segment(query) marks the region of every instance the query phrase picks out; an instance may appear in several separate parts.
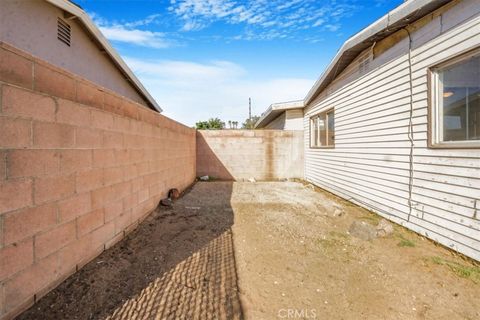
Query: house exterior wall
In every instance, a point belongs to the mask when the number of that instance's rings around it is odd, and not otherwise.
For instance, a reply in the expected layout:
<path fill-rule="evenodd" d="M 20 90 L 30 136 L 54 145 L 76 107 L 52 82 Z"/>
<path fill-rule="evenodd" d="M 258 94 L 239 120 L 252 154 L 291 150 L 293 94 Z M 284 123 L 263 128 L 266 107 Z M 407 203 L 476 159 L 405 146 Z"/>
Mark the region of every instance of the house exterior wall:
<path fill-rule="evenodd" d="M 186 189 L 195 179 L 195 131 L 155 112 L 12 47 L 1 43 L 0 48 L 0 319 L 9 319 L 30 306 L 34 302 L 105 249 L 111 247 L 148 215 L 167 194 L 169 188 Z"/>
<path fill-rule="evenodd" d="M 295 109 L 291 110 L 287 110 L 285 113 L 285 125 L 284 129 L 287 130 L 303 130 L 303 109 Z"/>
<path fill-rule="evenodd" d="M 303 178 L 303 131 L 275 130 L 199 130 L 197 134 L 197 176 L 209 175 L 214 178 L 225 180 L 242 180 L 252 178 L 259 180 L 278 180 L 290 178 Z"/>
<path fill-rule="evenodd" d="M 63 11 L 45 1 L 33 0 L 9 0 L 0 2 L 0 41 L 10 44 L 39 58 L 69 71 L 141 104 L 148 106 L 147 102 L 125 78 L 106 53 L 102 53 L 99 47 L 87 33 L 77 19 L 67 20 L 63 18 Z M 64 19 L 71 26 L 71 47 L 57 40 L 57 17 Z"/>
<path fill-rule="evenodd" d="M 277 117 L 265 126 L 264 129 L 278 130 L 282 130 L 285 128 L 286 116 L 285 112 L 283 112 Z"/>
<path fill-rule="evenodd" d="M 448 58 L 453 57 L 468 49 L 480 46 L 480 7 L 475 0 L 455 1 L 415 24 L 411 33 L 411 74 L 409 60 L 409 39 L 406 32 L 403 37 L 396 34 L 380 43 L 377 48 L 366 50 L 363 55 L 378 53 L 363 73 L 359 72 L 359 58 L 355 61 L 305 109 L 304 124 L 305 140 L 305 175 L 307 180 L 330 191 L 477 260 L 480 259 L 480 149 L 433 149 L 428 147 L 427 139 L 428 129 L 428 91 L 427 74 L 428 68 Z M 309 122 L 310 116 L 335 107 L 335 149 L 310 149 Z M 413 142 L 409 138 L 410 118 L 412 122 Z"/>
<path fill-rule="evenodd" d="M 264 127 L 264 129 L 288 130 L 303 130 L 303 109 L 294 109 L 290 110 L 287 110 L 273 120 Z"/>

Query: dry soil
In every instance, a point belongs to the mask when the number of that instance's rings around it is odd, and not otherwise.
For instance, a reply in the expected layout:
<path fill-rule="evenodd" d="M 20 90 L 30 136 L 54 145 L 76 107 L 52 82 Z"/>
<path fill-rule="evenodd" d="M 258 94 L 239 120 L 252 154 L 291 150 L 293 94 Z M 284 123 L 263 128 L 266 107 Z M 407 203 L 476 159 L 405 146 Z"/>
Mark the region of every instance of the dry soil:
<path fill-rule="evenodd" d="M 376 226 L 380 217 L 317 188 L 296 182 L 203 182 L 197 184 L 170 208 L 160 207 L 124 240 L 102 254 L 64 282 L 18 318 L 21 319 L 326 319 L 480 319 L 480 269 L 478 265 L 395 224 L 393 234 L 388 237 L 365 241 L 354 237 L 347 231 L 354 220 L 361 220 Z"/>

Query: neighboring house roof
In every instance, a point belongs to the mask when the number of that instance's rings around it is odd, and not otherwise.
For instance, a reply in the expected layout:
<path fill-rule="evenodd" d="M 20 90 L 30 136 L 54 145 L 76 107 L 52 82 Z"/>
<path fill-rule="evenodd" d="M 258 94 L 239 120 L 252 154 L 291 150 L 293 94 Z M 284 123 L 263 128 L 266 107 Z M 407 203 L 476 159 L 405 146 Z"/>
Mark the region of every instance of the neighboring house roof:
<path fill-rule="evenodd" d="M 327 68 L 308 93 L 304 100 L 306 106 L 341 73 L 360 53 L 377 42 L 385 38 L 446 4 L 453 0 L 410 0 L 405 2 L 381 18 L 350 38 L 344 43 Z"/>
<path fill-rule="evenodd" d="M 271 104 L 267 110 L 263 113 L 260 118 L 255 125 L 255 128 L 260 128 L 264 127 L 273 120 L 279 116 L 279 115 L 287 110 L 296 109 L 302 109 L 304 106 L 304 100 L 297 100 L 295 101 L 284 102 Z"/>
<path fill-rule="evenodd" d="M 67 0 L 44 0 L 72 15 L 72 18 L 78 18 L 83 23 L 85 27 L 94 37 L 98 43 L 111 58 L 114 63 L 131 83 L 149 103 L 151 108 L 162 113 L 162 109 L 149 93 L 120 56 L 86 13 L 79 5 Z"/>

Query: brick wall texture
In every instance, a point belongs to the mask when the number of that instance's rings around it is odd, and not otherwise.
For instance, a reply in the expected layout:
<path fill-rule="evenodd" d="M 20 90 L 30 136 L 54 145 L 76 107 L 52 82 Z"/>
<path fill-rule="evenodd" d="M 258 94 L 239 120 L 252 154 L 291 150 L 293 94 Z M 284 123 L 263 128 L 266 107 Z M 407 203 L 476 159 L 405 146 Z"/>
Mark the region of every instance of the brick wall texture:
<path fill-rule="evenodd" d="M 156 207 L 160 199 L 166 195 L 169 188 L 185 189 L 195 180 L 195 131 L 127 99 L 5 44 L 0 42 L 0 319 L 12 318 L 94 257 L 118 241 Z"/>
<path fill-rule="evenodd" d="M 304 158 L 304 131 L 272 130 L 202 130 L 197 132 L 197 176 L 208 175 L 218 179 L 237 180 L 243 180 L 251 178 L 258 180 L 278 180 L 290 178 L 303 178 Z"/>

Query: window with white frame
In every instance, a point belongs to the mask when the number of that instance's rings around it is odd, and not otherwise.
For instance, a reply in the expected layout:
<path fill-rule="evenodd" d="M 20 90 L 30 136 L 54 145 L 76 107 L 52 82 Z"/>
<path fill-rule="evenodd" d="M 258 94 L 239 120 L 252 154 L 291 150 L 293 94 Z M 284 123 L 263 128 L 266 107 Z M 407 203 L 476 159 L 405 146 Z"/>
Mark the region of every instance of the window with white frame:
<path fill-rule="evenodd" d="M 310 146 L 320 148 L 334 147 L 334 135 L 335 131 L 334 126 L 334 109 L 331 109 L 316 115 L 310 118 Z"/>
<path fill-rule="evenodd" d="M 439 66 L 432 69 L 432 104 L 431 108 L 432 116 L 432 127 L 431 143 L 433 146 L 454 147 L 480 147 L 480 50 L 476 51 L 451 60 Z"/>

